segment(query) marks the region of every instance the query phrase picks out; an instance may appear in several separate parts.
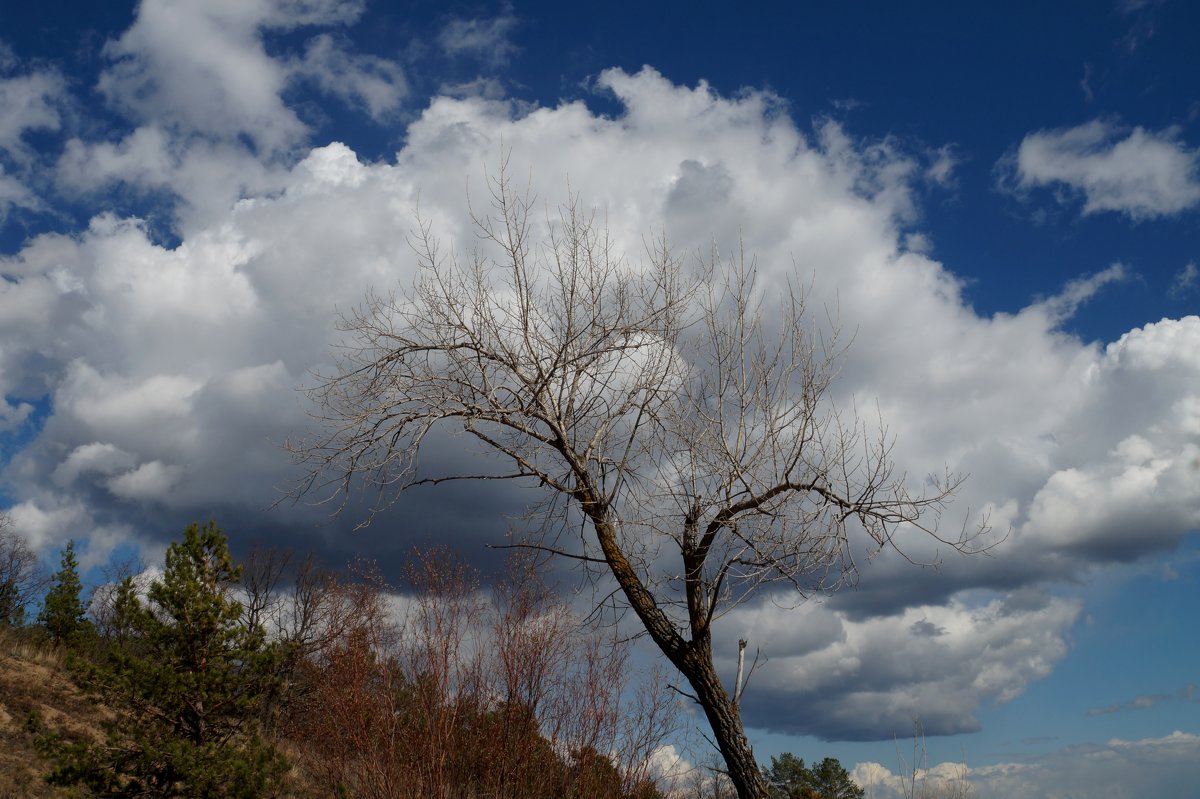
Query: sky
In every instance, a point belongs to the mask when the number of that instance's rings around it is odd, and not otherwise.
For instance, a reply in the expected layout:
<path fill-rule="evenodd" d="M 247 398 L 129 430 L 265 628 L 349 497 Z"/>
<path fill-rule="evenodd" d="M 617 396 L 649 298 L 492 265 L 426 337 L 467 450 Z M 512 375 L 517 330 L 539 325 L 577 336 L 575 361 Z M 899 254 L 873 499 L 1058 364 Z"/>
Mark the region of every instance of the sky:
<path fill-rule="evenodd" d="M 547 209 L 574 192 L 605 215 L 614 239 L 636 263 L 646 236 L 665 229 L 682 253 L 745 247 L 766 280 L 797 280 L 852 333 L 834 399 L 877 409 L 896 438 L 895 460 L 913 476 L 948 468 L 969 475 L 947 515 L 971 523 L 985 515 L 1004 540 L 986 556 L 947 557 L 936 571 L 884 553 L 862 568 L 856 588 L 790 608 L 765 600 L 741 606 L 716 630 L 720 667 L 731 675 L 739 636 L 766 655 L 742 708 L 757 755 L 837 756 L 882 799 L 896 788 L 897 748 L 918 718 L 937 774 L 961 761 L 982 796 L 1077 797 L 1186 796 L 1200 764 L 1200 642 L 1193 613 L 1200 602 L 1200 123 L 1200 9 L 1181 0 L 1041 3 L 608 4 L 211 0 L 33 4 L 2 0 L 0 29 L 0 495 L 17 529 L 52 563 L 68 538 L 77 540 L 88 568 L 136 551 L 153 561 L 189 521 L 216 518 L 242 551 L 259 542 L 314 549 L 335 563 L 361 553 L 395 565 L 415 542 L 451 541 L 481 565 L 532 500 L 526 487 L 444 485 L 407 494 L 369 528 L 354 533 L 356 506 L 337 518 L 305 505 L 274 504 L 298 473 L 283 445 L 312 429 L 305 386 L 333 364 L 337 316 L 375 291 L 410 284 L 417 262 L 407 242 L 418 206 L 449 245 L 470 250 L 469 198 L 478 201 L 503 154 Z M 475 456 L 449 437 L 432 459 L 454 465 Z"/>

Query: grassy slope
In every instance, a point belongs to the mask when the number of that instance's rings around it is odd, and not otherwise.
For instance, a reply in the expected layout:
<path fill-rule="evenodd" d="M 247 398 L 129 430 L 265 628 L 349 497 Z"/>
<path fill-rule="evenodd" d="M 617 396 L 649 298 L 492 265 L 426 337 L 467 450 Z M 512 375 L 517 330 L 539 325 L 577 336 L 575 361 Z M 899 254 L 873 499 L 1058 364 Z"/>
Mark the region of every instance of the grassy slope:
<path fill-rule="evenodd" d="M 77 797 L 82 795 L 79 790 L 57 788 L 47 785 L 42 777 L 52 765 L 35 750 L 33 733 L 27 724 L 31 714 L 36 715 L 48 730 L 72 737 L 82 735 L 100 736 L 100 726 L 107 713 L 91 703 L 71 682 L 62 664 L 62 657 L 53 650 L 33 643 L 21 631 L 0 630 L 0 799 L 41 799 L 45 797 Z"/>
<path fill-rule="evenodd" d="M 37 752 L 34 744 L 35 736 L 28 723 L 31 714 L 40 719 L 43 731 L 56 732 L 70 739 L 87 735 L 101 740 L 103 721 L 113 718 L 110 711 L 93 703 L 71 680 L 60 653 L 49 647 L 34 643 L 26 632 L 0 629 L 0 799 L 77 799 L 91 794 L 80 788 L 61 788 L 48 785 L 43 778 L 53 764 Z M 279 795 L 301 799 L 321 796 L 320 789 L 295 769 Z M 285 741 L 282 746 L 285 755 L 291 754 Z"/>

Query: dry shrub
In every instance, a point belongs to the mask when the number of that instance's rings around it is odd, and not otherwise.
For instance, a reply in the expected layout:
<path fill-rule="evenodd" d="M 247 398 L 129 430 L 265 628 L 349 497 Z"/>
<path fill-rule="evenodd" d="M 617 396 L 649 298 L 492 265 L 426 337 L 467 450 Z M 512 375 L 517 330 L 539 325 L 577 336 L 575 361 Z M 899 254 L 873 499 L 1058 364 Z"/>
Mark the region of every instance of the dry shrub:
<path fill-rule="evenodd" d="M 659 795 L 649 772 L 650 756 L 676 728 L 676 707 L 660 678 L 633 686 L 627 648 L 612 632 L 585 626 L 535 574 L 531 562 L 516 560 L 494 589 L 482 590 L 475 573 L 443 549 L 417 553 L 406 577 L 410 592 L 398 596 L 371 570 L 360 566 L 351 579 L 330 580 L 325 589 L 326 621 L 336 633 L 324 636 L 322 645 L 308 655 L 296 677 L 300 698 L 291 707 L 289 733 L 298 744 L 302 766 L 333 795 L 379 799 L 485 797 L 524 799 L 651 797 Z"/>

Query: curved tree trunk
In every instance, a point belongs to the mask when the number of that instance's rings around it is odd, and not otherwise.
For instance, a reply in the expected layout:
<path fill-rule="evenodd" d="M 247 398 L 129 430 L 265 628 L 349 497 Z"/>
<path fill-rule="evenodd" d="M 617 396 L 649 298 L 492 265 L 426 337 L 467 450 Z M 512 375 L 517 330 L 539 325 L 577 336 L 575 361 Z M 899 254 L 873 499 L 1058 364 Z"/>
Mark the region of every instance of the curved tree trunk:
<path fill-rule="evenodd" d="M 767 799 L 768 790 L 745 733 L 738 708 L 721 684 L 713 664 L 711 643 L 706 637 L 701 641 L 693 641 L 691 650 L 681 664 L 676 664 L 694 690 L 713 731 L 715 741 L 725 761 L 729 776 L 740 799 Z"/>
<path fill-rule="evenodd" d="M 616 525 L 611 521 L 594 491 L 584 488 L 577 495 L 585 512 L 591 519 L 600 545 L 609 567 L 634 611 L 655 643 L 689 683 L 711 726 L 715 742 L 725 761 L 728 772 L 740 799 L 768 799 L 768 790 L 745 733 L 738 708 L 720 682 L 714 665 L 710 629 L 698 616 L 704 612 L 698 603 L 689 603 L 692 617 L 692 640 L 684 639 L 641 580 L 619 546 Z"/>

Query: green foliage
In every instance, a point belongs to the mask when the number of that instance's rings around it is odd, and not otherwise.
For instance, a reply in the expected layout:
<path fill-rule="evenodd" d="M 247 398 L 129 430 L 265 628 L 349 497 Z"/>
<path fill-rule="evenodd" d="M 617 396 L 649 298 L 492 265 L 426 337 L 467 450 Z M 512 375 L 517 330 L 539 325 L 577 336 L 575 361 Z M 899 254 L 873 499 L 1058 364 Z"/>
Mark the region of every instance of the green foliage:
<path fill-rule="evenodd" d="M 851 780 L 846 770 L 837 759 L 826 757 L 820 764 L 816 764 L 810 767 L 814 787 L 818 795 L 823 799 L 862 799 L 865 791 Z"/>
<path fill-rule="evenodd" d="M 771 765 L 769 769 L 763 769 L 764 777 L 771 789 L 772 797 L 777 797 L 789 799 L 805 797 L 803 790 L 808 788 L 811 776 L 803 760 L 790 753 L 784 753 L 777 757 L 771 757 Z"/>
<path fill-rule="evenodd" d="M 865 791 L 851 780 L 845 768 L 834 758 L 827 758 L 807 768 L 803 760 L 790 753 L 784 753 L 778 757 L 771 757 L 771 767 L 763 770 L 764 777 L 770 787 L 772 799 L 862 799 Z"/>
<path fill-rule="evenodd" d="M 54 746 L 59 764 L 49 778 L 59 784 L 83 784 L 102 797 L 204 797 L 208 799 L 249 799 L 267 795 L 279 783 L 286 765 L 280 756 L 258 736 L 263 704 L 276 688 L 277 649 L 267 643 L 261 629 L 247 628 L 240 620 L 242 608 L 230 591 L 240 577 L 221 531 L 211 522 L 203 527 L 189 526 L 183 540 L 169 547 L 163 579 L 152 584 L 143 603 L 130 578 L 120 585 L 116 602 L 115 634 L 99 662 L 72 661 L 81 683 L 117 713 L 103 744 L 87 741 Z"/>
<path fill-rule="evenodd" d="M 61 645 L 73 645 L 88 637 L 92 628 L 85 616 L 87 607 L 81 598 L 82 585 L 78 572 L 78 565 L 74 551 L 74 541 L 68 541 L 60 562 L 60 570 L 51 577 L 51 586 L 45 597 L 42 609 L 38 618 L 38 624 L 43 627 L 52 642 Z"/>

